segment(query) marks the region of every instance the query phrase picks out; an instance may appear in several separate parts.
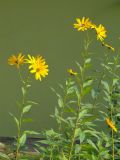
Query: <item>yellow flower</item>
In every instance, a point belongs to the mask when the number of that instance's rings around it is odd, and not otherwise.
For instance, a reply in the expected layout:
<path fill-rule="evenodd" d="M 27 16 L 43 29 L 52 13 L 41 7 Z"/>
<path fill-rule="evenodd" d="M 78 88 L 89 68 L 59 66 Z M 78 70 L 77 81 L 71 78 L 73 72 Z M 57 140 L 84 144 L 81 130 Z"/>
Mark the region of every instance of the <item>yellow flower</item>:
<path fill-rule="evenodd" d="M 36 58 L 33 56 L 28 55 L 28 59 L 26 59 L 26 63 L 27 63 L 31 64 L 29 65 L 29 69 L 31 69 L 36 62 Z"/>
<path fill-rule="evenodd" d="M 103 42 L 102 41 L 102 45 L 108 48 L 109 49 L 111 49 L 114 53 L 115 49 L 115 48 Z"/>
<path fill-rule="evenodd" d="M 113 123 L 109 118 L 106 118 L 106 122 L 110 128 L 116 132 L 117 132 L 117 129 Z"/>
<path fill-rule="evenodd" d="M 41 56 L 40 55 L 35 57 L 33 56 L 28 55 L 28 59 L 26 59 L 26 63 L 31 64 L 29 65 L 30 73 L 35 73 L 35 79 L 37 80 L 41 80 L 41 77 L 44 77 L 48 75 L 48 70 L 49 72 L 48 67 L 48 65 L 46 65 L 45 59 L 41 58 L 43 57 Z"/>
<path fill-rule="evenodd" d="M 75 76 L 79 73 L 73 71 L 72 69 L 68 69 L 68 73 L 71 73 L 69 74 Z"/>
<path fill-rule="evenodd" d="M 105 37 L 106 38 L 107 37 L 106 32 L 107 32 L 104 26 L 100 24 L 98 27 L 95 27 L 96 32 L 97 36 L 97 40 L 103 41 Z"/>
<path fill-rule="evenodd" d="M 92 23 L 91 22 L 90 20 L 89 22 L 89 18 L 87 18 L 83 17 L 82 19 L 76 18 L 77 23 L 74 24 L 74 28 L 77 28 L 79 32 L 80 31 L 84 31 L 90 28 L 91 28 Z"/>
<path fill-rule="evenodd" d="M 93 24 L 91 24 L 91 29 L 95 29 L 96 28 L 96 24 L 91 23 Z"/>
<path fill-rule="evenodd" d="M 23 53 L 19 53 L 18 56 L 12 55 L 8 60 L 8 64 L 13 65 L 15 65 L 18 69 L 20 66 L 21 65 L 24 63 L 24 55 L 21 54 Z"/>

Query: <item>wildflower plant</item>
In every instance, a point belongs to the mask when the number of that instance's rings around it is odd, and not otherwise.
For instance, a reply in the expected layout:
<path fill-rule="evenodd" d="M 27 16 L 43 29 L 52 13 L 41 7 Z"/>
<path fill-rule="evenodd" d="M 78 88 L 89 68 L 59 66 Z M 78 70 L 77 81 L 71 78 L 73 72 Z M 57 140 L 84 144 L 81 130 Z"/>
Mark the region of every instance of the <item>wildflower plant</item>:
<path fill-rule="evenodd" d="M 84 42 L 84 48 L 80 56 L 81 62 L 76 62 L 77 69 L 71 68 L 67 70 L 68 74 L 69 74 L 65 84 L 60 86 L 62 94 L 57 93 L 55 89 L 52 89 L 58 98 L 58 104 L 55 108 L 55 113 L 51 117 L 55 119 L 57 124 L 57 130 L 52 129 L 44 131 L 42 135 L 46 138 L 40 141 L 37 145 L 37 151 L 40 152 L 40 158 L 44 160 L 50 159 L 51 160 L 111 160 L 115 160 L 119 157 L 120 151 L 118 146 L 119 142 L 118 132 L 119 128 L 118 124 L 120 115 L 116 106 L 119 106 L 119 100 L 118 102 L 119 92 L 119 77 L 117 72 L 116 72 L 119 68 L 119 58 L 113 54 L 115 51 L 114 47 L 111 46 L 104 41 L 107 36 L 107 31 L 102 24 L 98 25 L 95 24 L 88 18 L 83 17 L 82 19 L 78 18 L 76 19 L 76 23 L 74 23 L 74 28 L 82 32 L 86 32 L 87 30 L 91 30 L 96 34 L 96 39 L 100 42 L 104 55 L 103 54 L 104 59 L 99 59 L 99 63 L 97 74 L 94 70 L 98 68 L 92 64 L 95 60 L 95 56 L 89 51 L 89 46 L 92 45 L 92 41 L 88 35 Z M 109 127 L 109 131 L 107 132 L 103 129 Z M 103 50 L 107 48 L 108 52 Z M 111 56 L 114 61 L 111 62 Z M 102 125 L 104 127 L 102 130 Z M 99 124 L 101 127 L 98 127 Z"/>
<path fill-rule="evenodd" d="M 20 148 L 24 146 L 26 141 L 27 135 L 38 135 L 38 133 L 34 131 L 24 130 L 22 129 L 24 122 L 29 122 L 29 117 L 27 117 L 27 113 L 31 110 L 32 106 L 37 104 L 37 103 L 32 101 L 28 99 L 28 94 L 30 86 L 31 88 L 30 74 L 26 79 L 26 76 L 24 77 L 21 72 L 22 68 L 21 66 L 24 65 L 28 65 L 28 69 L 30 69 L 30 73 L 34 73 L 35 75 L 35 79 L 41 81 L 42 77 L 46 77 L 48 74 L 48 65 L 46 65 L 45 59 L 42 58 L 44 57 L 37 55 L 39 56 L 34 56 L 28 55 L 28 57 L 26 57 L 21 53 L 20 53 L 16 56 L 17 55 L 13 55 L 8 59 L 8 63 L 16 67 L 18 71 L 20 80 L 22 84 L 21 90 L 22 92 L 22 98 L 21 102 L 17 102 L 19 112 L 19 116 L 17 117 L 11 113 L 10 114 L 13 118 L 16 124 L 17 128 L 16 145 L 15 154 L 15 158 L 16 160 L 20 159 Z"/>
<path fill-rule="evenodd" d="M 81 62 L 76 62 L 76 66 L 73 70 L 73 68 L 66 69 L 66 73 L 68 76 L 64 85 L 59 84 L 61 91 L 60 95 L 55 89 L 51 88 L 57 97 L 57 105 L 55 108 L 54 114 L 50 116 L 56 121 L 57 127 L 56 129 L 51 129 L 43 131 L 40 135 L 44 137 L 45 139 L 39 141 L 36 145 L 36 150 L 39 155 L 39 160 L 119 160 L 120 154 L 120 139 L 119 135 L 120 131 L 120 87 L 119 68 L 120 56 L 115 54 L 115 48 L 105 42 L 108 35 L 106 28 L 101 24 L 98 25 L 92 22 L 89 18 L 84 17 L 82 18 L 77 18 L 74 24 L 74 28 L 79 32 L 83 32 L 85 35 L 87 30 L 91 30 L 94 34 L 96 38 L 95 38 L 101 45 L 103 56 L 99 57 L 97 65 L 92 62 L 96 62 L 96 57 L 94 53 L 90 51 L 92 45 L 93 39 L 87 34 L 86 38 L 83 44 L 83 49 L 80 55 Z M 17 68 L 22 86 L 21 88 L 22 92 L 22 98 L 21 102 L 18 102 L 19 114 L 18 118 L 12 114 L 10 115 L 14 118 L 17 128 L 16 146 L 15 155 L 16 160 L 20 159 L 20 151 L 21 147 L 25 144 L 26 140 L 28 134 L 39 134 L 34 131 L 22 130 L 23 124 L 27 117 L 27 113 L 31 110 L 32 106 L 36 104 L 35 102 L 29 100 L 27 95 L 31 86 L 30 76 L 26 77 L 23 76 L 21 71 L 22 69 L 21 65 L 28 65 L 28 69 L 30 73 L 35 75 L 36 80 L 41 80 L 48 75 L 49 69 L 44 58 L 41 55 L 35 56 L 28 55 L 26 58 L 21 52 L 17 55 L 19 56 L 13 55 L 8 59 L 8 63 L 16 67 Z"/>

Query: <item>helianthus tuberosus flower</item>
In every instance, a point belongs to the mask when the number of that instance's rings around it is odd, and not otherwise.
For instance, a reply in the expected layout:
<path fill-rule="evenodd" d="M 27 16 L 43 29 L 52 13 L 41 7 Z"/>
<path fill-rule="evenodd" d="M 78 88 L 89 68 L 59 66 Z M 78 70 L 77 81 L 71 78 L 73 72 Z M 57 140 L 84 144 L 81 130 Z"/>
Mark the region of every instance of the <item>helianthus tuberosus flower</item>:
<path fill-rule="evenodd" d="M 110 128 L 116 132 L 117 132 L 117 129 L 113 123 L 109 118 L 106 118 L 106 122 Z"/>
<path fill-rule="evenodd" d="M 79 73 L 73 71 L 72 69 L 68 69 L 68 73 L 71 73 L 69 74 L 75 76 Z"/>
<path fill-rule="evenodd" d="M 84 31 L 90 28 L 91 28 L 92 24 L 90 20 L 88 19 L 90 18 L 87 18 L 83 17 L 82 19 L 78 18 L 76 18 L 77 23 L 74 24 L 74 28 L 78 29 L 78 31 Z"/>
<path fill-rule="evenodd" d="M 97 40 L 103 41 L 107 36 L 106 33 L 107 32 L 104 26 L 100 24 L 98 27 L 95 27 L 96 32 L 97 36 Z"/>
<path fill-rule="evenodd" d="M 102 42 L 102 45 L 108 48 L 109 49 L 111 49 L 114 53 L 115 49 L 115 48 L 109 45 L 104 42 Z"/>
<path fill-rule="evenodd" d="M 26 59 L 26 63 L 30 64 L 29 65 L 30 73 L 35 73 L 35 79 L 37 80 L 41 80 L 41 78 L 47 76 L 48 74 L 48 70 L 49 72 L 48 67 L 48 65 L 46 65 L 45 58 L 44 60 L 42 56 L 40 56 L 40 55 L 35 57 L 33 56 L 28 55 L 28 59 Z"/>
<path fill-rule="evenodd" d="M 96 28 L 96 24 L 91 23 L 91 29 L 95 29 Z"/>
<path fill-rule="evenodd" d="M 24 55 L 21 53 L 19 53 L 18 56 L 12 55 L 8 60 L 8 64 L 13 65 L 15 65 L 18 69 L 20 66 L 21 65 L 24 63 Z"/>

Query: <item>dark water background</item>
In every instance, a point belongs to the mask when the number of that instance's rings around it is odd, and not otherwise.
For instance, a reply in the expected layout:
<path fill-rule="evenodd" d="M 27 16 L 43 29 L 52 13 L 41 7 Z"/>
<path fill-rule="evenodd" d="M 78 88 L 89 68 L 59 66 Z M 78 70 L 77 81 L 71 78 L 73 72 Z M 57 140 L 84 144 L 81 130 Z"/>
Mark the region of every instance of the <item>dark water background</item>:
<path fill-rule="evenodd" d="M 64 84 L 67 76 L 67 68 L 75 67 L 75 60 L 80 61 L 80 52 L 82 48 L 82 34 L 73 29 L 73 23 L 75 22 L 75 18 L 84 16 L 89 17 L 94 23 L 98 24 L 102 24 L 106 27 L 108 31 L 108 35 L 107 42 L 112 44 L 116 48 L 120 48 L 119 46 L 120 42 L 118 38 L 120 35 L 120 0 L 4 0 L 0 2 L 0 69 L 0 136 L 13 136 L 16 132 L 16 128 L 14 124 L 12 119 L 8 113 L 11 112 L 17 115 L 16 100 L 20 98 L 20 83 L 18 77 L 17 70 L 7 64 L 7 60 L 10 55 L 15 54 L 22 52 L 27 55 L 28 53 L 33 55 L 40 54 L 45 58 L 48 64 L 50 69 L 49 76 L 44 79 L 40 82 L 33 79 L 32 86 L 30 90 L 30 97 L 35 101 L 39 103 L 39 105 L 33 108 L 29 114 L 29 116 L 35 120 L 30 124 L 26 125 L 30 131 L 30 129 L 40 131 L 44 129 L 55 127 L 55 123 L 53 121 L 50 117 L 50 114 L 54 112 L 54 108 L 57 103 L 55 94 L 49 89 L 52 87 L 58 90 L 58 83 Z M 98 52 L 98 56 L 103 54 L 101 47 L 97 42 L 93 48 Z"/>

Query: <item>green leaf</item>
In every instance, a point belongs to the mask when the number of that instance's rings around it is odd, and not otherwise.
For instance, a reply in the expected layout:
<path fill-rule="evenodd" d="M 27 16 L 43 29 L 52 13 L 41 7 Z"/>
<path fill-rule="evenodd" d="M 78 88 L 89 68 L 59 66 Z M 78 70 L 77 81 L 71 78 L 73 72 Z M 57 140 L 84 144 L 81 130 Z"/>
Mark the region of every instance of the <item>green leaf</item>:
<path fill-rule="evenodd" d="M 79 154 L 81 149 L 81 145 L 80 144 L 76 144 L 75 147 L 75 154 Z"/>
<path fill-rule="evenodd" d="M 68 160 L 65 155 L 63 151 L 62 153 L 62 158 L 61 156 L 62 159 L 60 160 Z"/>
<path fill-rule="evenodd" d="M 66 81 L 66 86 L 70 86 L 69 87 L 75 84 L 75 82 L 70 79 Z"/>
<path fill-rule="evenodd" d="M 77 128 L 75 131 L 75 138 L 79 136 L 80 130 L 80 128 Z"/>
<path fill-rule="evenodd" d="M 51 90 L 55 93 L 57 97 L 60 97 L 60 93 L 59 95 L 54 88 L 50 87 Z"/>
<path fill-rule="evenodd" d="M 3 159 L 10 160 L 10 158 L 5 154 L 1 152 L 0 151 L 0 156 L 2 159 L 3 160 Z"/>
<path fill-rule="evenodd" d="M 85 61 L 86 65 L 87 64 L 91 62 L 91 58 L 87 58 Z"/>
<path fill-rule="evenodd" d="M 93 79 L 89 79 L 85 80 L 85 82 L 83 84 L 83 88 L 90 86 L 93 82 Z"/>
<path fill-rule="evenodd" d="M 118 84 L 118 78 L 114 78 L 113 81 L 113 86 L 117 84 Z"/>
<path fill-rule="evenodd" d="M 84 88 L 83 93 L 84 96 L 88 94 L 88 92 L 89 94 L 92 88 L 91 86 Z"/>
<path fill-rule="evenodd" d="M 111 67 L 107 66 L 109 65 L 101 64 L 103 67 L 109 71 L 112 71 Z"/>
<path fill-rule="evenodd" d="M 61 96 L 58 98 L 58 104 L 60 108 L 63 108 L 64 106 L 63 100 Z"/>
<path fill-rule="evenodd" d="M 112 101 L 111 100 L 111 98 L 109 92 L 108 92 L 104 90 L 104 93 L 106 97 L 103 98 L 108 102 Z"/>
<path fill-rule="evenodd" d="M 33 119 L 31 118 L 23 118 L 23 120 L 21 120 L 25 123 L 26 122 L 33 122 Z"/>
<path fill-rule="evenodd" d="M 67 124 L 69 124 L 69 122 L 65 119 L 59 116 L 58 115 L 59 120 Z"/>
<path fill-rule="evenodd" d="M 107 117 L 109 116 L 103 111 L 98 111 L 101 113 Z"/>
<path fill-rule="evenodd" d="M 27 103 L 28 103 L 32 105 L 32 104 L 37 105 L 39 103 L 32 101 L 27 101 Z"/>
<path fill-rule="evenodd" d="M 67 94 L 71 94 L 75 92 L 75 88 L 76 86 L 75 85 L 70 87 L 67 89 Z"/>
<path fill-rule="evenodd" d="M 115 115 L 118 117 L 120 117 L 120 113 L 119 113 Z"/>
<path fill-rule="evenodd" d="M 99 139 L 99 132 L 95 130 L 90 130 L 88 129 L 83 132 L 87 133 L 88 133 L 88 134 L 93 136 Z M 93 124 L 92 122 L 91 124 Z"/>
<path fill-rule="evenodd" d="M 19 122 L 17 118 L 11 113 L 9 113 L 11 117 L 13 117 L 14 120 L 17 126 L 18 128 L 19 126 Z"/>
<path fill-rule="evenodd" d="M 33 105 L 28 105 L 24 107 L 23 110 L 23 114 L 29 112 L 32 106 Z"/>
<path fill-rule="evenodd" d="M 87 141 L 97 152 L 98 150 L 98 149 L 94 143 L 89 139 Z"/>
<path fill-rule="evenodd" d="M 75 87 L 75 92 L 77 96 L 78 99 L 80 99 L 80 93 L 77 87 Z"/>
<path fill-rule="evenodd" d="M 120 68 L 120 65 L 116 65 L 117 68 Z"/>
<path fill-rule="evenodd" d="M 87 110 L 82 110 L 79 114 L 79 119 L 80 119 L 85 116 L 86 116 L 87 112 Z"/>
<path fill-rule="evenodd" d="M 26 140 L 27 136 L 26 138 L 26 133 L 24 132 L 22 136 L 20 138 L 19 142 L 20 146 L 23 146 L 25 144 Z"/>
<path fill-rule="evenodd" d="M 60 88 L 64 90 L 64 86 L 62 84 L 58 84 Z"/>
<path fill-rule="evenodd" d="M 109 93 L 110 91 L 109 85 L 108 85 L 107 81 L 101 81 L 102 85 L 103 85 L 105 90 Z"/>
<path fill-rule="evenodd" d="M 85 133 L 81 130 L 79 134 L 80 143 L 82 143 L 84 141 L 85 137 Z"/>
<path fill-rule="evenodd" d="M 55 111 L 55 116 L 57 117 L 59 114 L 59 112 L 56 106 Z"/>
<path fill-rule="evenodd" d="M 83 69 L 81 65 L 80 66 L 79 62 L 76 62 L 76 63 L 79 68 L 81 73 L 82 73 Z"/>
<path fill-rule="evenodd" d="M 30 88 L 32 86 L 29 84 L 25 87 Z"/>
<path fill-rule="evenodd" d="M 100 92 L 98 89 L 92 89 L 91 91 L 91 95 L 93 99 L 96 99 Z"/>
<path fill-rule="evenodd" d="M 26 94 L 26 90 L 23 86 L 22 89 L 21 87 L 23 96 Z"/>
<path fill-rule="evenodd" d="M 76 112 L 75 108 L 69 107 L 63 111 L 71 113 L 76 113 Z"/>

